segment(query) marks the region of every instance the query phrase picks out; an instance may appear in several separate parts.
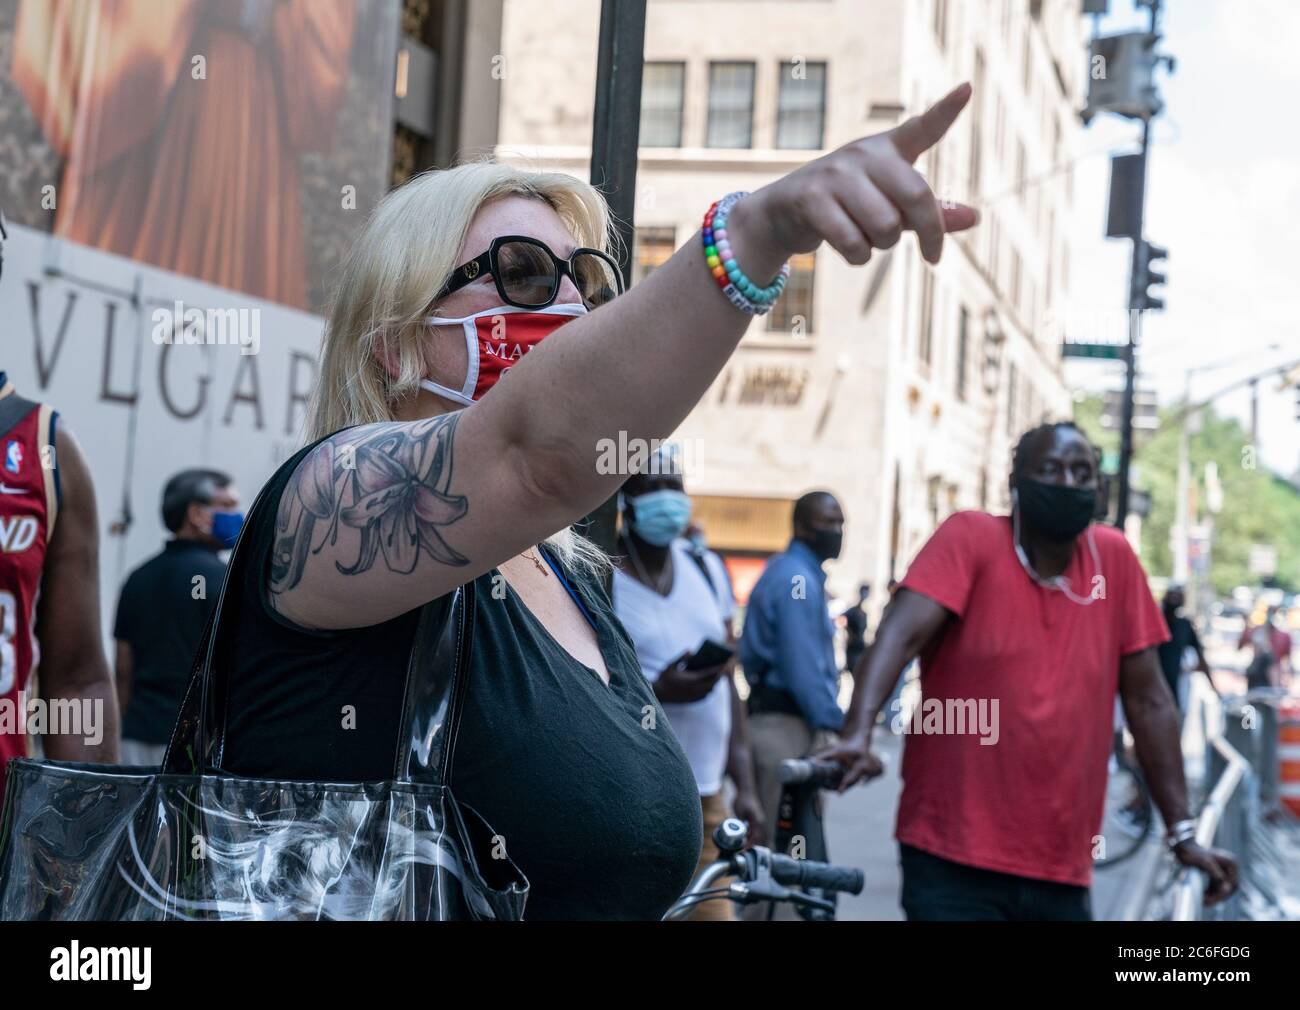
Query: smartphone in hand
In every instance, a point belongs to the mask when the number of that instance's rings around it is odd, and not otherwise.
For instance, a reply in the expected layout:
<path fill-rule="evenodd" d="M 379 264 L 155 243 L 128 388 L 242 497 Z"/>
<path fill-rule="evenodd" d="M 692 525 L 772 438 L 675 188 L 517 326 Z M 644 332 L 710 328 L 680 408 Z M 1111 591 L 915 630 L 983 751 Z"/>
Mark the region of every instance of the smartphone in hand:
<path fill-rule="evenodd" d="M 730 660 L 735 653 L 734 649 L 724 644 L 706 639 L 696 651 L 686 659 L 685 669 L 693 671 L 720 666 Z"/>

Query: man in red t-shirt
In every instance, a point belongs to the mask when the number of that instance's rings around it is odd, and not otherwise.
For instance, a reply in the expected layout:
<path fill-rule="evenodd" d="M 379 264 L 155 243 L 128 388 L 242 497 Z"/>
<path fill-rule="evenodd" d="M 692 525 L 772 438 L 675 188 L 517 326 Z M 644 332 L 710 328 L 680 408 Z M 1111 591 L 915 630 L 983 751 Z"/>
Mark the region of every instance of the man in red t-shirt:
<path fill-rule="evenodd" d="M 906 664 L 920 656 L 922 701 L 907 725 L 897 829 L 903 875 L 902 904 L 910 920 L 1030 920 L 1091 918 L 1088 888 L 1103 810 L 1116 694 L 1121 697 L 1141 766 L 1180 862 L 1203 870 L 1210 882 L 1206 901 L 1222 900 L 1235 888 L 1236 866 L 1229 854 L 1197 845 L 1188 806 L 1179 741 L 1179 717 L 1155 654 L 1168 633 L 1138 560 L 1119 530 L 1090 523 L 1096 507 L 1097 470 L 1094 450 L 1077 428 L 1069 422 L 1039 426 L 1022 436 L 1012 459 L 1012 517 L 962 511 L 947 519 L 918 554 L 882 620 L 872 648 L 860 665 L 841 744 L 821 754 L 847 766 L 842 788 L 880 773 L 881 765 L 869 747 L 876 716 Z"/>

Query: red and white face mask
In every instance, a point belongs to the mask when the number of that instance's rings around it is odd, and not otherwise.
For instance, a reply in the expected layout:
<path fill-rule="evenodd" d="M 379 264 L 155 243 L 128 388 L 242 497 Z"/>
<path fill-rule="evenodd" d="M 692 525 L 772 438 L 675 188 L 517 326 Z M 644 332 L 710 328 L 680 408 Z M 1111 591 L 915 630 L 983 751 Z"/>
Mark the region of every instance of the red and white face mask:
<path fill-rule="evenodd" d="M 430 316 L 426 321 L 433 326 L 462 326 L 465 336 L 469 367 L 461 390 L 455 390 L 428 379 L 421 379 L 421 387 L 455 402 L 467 406 L 482 398 L 517 361 L 556 329 L 578 316 L 587 314 L 587 308 L 582 303 L 557 303 L 543 308 L 531 309 L 502 306 L 457 319 Z"/>

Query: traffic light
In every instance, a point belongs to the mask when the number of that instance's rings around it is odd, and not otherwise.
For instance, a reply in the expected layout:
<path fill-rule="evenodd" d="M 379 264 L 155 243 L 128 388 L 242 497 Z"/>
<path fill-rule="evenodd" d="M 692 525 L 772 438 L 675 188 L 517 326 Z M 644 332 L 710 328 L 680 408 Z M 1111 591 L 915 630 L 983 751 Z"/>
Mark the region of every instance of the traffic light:
<path fill-rule="evenodd" d="M 1133 296 L 1131 300 L 1131 307 L 1140 310 L 1163 310 L 1165 306 L 1163 299 L 1158 297 L 1149 290 L 1152 286 L 1163 286 L 1167 280 L 1165 274 L 1153 268 L 1155 262 L 1167 259 L 1168 250 L 1143 239 L 1135 245 L 1135 255 L 1137 259 Z"/>
<path fill-rule="evenodd" d="M 1086 126 L 1097 113 L 1108 112 L 1139 120 L 1148 120 L 1159 114 L 1164 106 L 1154 80 L 1155 68 L 1163 62 L 1172 70 L 1172 60 L 1154 51 L 1162 36 L 1153 32 L 1131 31 L 1114 35 L 1092 38 L 1089 48 L 1087 107 L 1079 115 Z"/>

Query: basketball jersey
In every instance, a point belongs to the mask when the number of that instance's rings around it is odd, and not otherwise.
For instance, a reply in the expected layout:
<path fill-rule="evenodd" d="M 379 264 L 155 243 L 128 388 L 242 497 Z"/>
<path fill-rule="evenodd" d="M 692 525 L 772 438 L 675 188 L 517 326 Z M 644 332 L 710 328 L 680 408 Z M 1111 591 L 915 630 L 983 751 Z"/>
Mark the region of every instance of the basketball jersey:
<path fill-rule="evenodd" d="M 4 374 L 0 371 L 0 800 L 4 793 L 5 767 L 11 758 L 28 755 L 32 738 L 22 731 L 27 713 L 25 700 L 33 695 L 32 673 L 39 663 L 39 648 L 34 629 L 36 609 L 47 547 L 58 509 L 54 448 L 55 413 L 50 407 L 18 398 Z"/>

